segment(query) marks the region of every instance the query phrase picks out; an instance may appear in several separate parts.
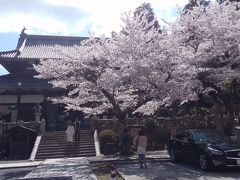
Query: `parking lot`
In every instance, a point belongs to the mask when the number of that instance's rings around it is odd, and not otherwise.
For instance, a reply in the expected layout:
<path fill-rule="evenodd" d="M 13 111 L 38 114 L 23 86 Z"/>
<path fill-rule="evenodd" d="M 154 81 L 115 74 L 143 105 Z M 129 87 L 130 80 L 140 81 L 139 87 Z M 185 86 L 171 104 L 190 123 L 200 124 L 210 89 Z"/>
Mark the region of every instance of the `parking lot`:
<path fill-rule="evenodd" d="M 126 179 L 131 180 L 234 180 L 238 179 L 240 180 L 240 168 L 226 168 L 216 169 L 210 172 L 205 172 L 201 170 L 197 167 L 193 165 L 184 164 L 182 163 L 174 164 L 170 162 L 163 162 L 159 163 L 155 163 L 149 164 L 149 168 L 147 169 L 140 169 L 138 164 L 124 165 L 118 166 L 119 171 L 121 172 Z"/>

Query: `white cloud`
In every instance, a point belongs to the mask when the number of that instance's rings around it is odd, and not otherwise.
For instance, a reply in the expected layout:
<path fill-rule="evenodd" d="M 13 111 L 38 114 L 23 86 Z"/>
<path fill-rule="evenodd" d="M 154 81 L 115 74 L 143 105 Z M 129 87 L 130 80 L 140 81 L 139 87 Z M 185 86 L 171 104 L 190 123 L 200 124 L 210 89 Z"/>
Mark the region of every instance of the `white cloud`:
<path fill-rule="evenodd" d="M 36 1 L 28 0 L 1 0 L 0 5 L 1 16 L 0 19 L 0 32 L 20 32 L 24 25 L 28 29 L 27 33 L 32 34 L 53 34 L 76 35 L 87 35 L 86 32 L 90 31 L 94 31 L 96 35 L 103 34 L 108 34 L 114 30 L 119 30 L 121 22 L 120 18 L 121 14 L 127 11 L 133 11 L 144 2 L 150 2 L 160 23 L 162 18 L 168 21 L 173 21 L 176 17 L 176 13 L 174 13 L 177 4 L 180 6 L 184 6 L 189 0 L 151 0 L 147 1 L 143 0 L 123 0 L 119 1 L 113 0 L 103 0 L 99 1 L 93 0 L 40 0 Z"/>

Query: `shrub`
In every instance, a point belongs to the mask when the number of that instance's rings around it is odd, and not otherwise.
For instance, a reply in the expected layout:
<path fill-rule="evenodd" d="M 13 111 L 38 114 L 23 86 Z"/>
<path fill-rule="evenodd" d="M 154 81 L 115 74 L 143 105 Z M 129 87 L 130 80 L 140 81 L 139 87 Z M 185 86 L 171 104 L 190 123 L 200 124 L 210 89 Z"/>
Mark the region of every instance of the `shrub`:
<path fill-rule="evenodd" d="M 114 132 L 112 130 L 108 129 L 104 130 L 99 133 L 99 138 L 101 150 L 104 154 L 111 154 L 110 149 L 112 152 L 112 148 L 114 147 L 114 141 L 115 137 L 114 136 Z"/>

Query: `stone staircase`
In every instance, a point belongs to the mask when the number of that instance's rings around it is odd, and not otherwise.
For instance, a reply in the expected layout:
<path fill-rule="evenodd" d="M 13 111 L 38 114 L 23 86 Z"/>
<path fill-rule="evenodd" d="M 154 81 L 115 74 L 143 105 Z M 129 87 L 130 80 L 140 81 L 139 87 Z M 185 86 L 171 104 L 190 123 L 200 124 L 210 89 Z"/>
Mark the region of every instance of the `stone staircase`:
<path fill-rule="evenodd" d="M 75 142 L 71 144 L 67 143 L 65 139 L 65 131 L 61 131 L 47 132 L 43 135 L 37 151 L 36 158 L 34 159 L 39 160 L 54 158 L 73 157 L 87 157 L 96 156 L 93 133 L 89 130 L 81 130 L 80 133 L 80 140 L 79 142 Z"/>

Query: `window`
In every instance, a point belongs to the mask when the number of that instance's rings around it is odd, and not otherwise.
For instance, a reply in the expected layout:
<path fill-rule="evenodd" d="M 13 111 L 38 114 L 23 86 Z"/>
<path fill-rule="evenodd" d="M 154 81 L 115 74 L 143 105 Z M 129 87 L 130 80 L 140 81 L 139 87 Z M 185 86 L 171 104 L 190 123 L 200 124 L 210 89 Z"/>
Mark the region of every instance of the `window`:
<path fill-rule="evenodd" d="M 186 132 L 182 131 L 176 134 L 176 138 L 181 141 L 184 141 L 184 139 L 186 136 Z"/>

